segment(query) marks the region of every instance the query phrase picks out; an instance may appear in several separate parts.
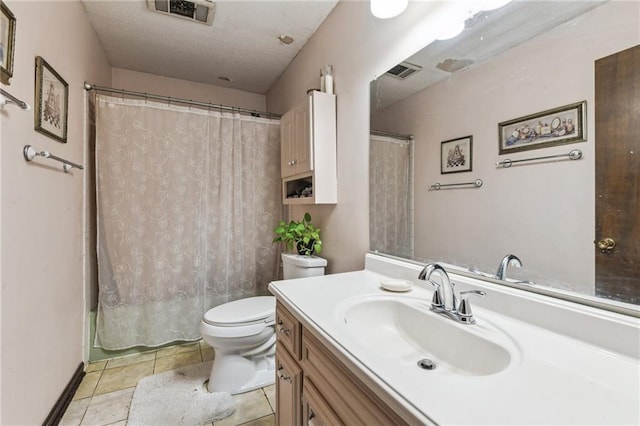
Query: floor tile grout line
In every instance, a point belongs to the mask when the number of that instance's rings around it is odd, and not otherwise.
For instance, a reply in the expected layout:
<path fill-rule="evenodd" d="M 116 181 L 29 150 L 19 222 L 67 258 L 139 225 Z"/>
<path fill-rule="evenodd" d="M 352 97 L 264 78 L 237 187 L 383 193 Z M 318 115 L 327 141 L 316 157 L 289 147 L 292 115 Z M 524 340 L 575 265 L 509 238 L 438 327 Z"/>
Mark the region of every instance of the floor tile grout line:
<path fill-rule="evenodd" d="M 274 408 L 271 403 L 267 394 L 266 395 L 265 387 L 262 387 L 261 389 L 265 398 L 267 399 L 267 402 L 270 408 L 271 408 L 272 414 L 275 414 L 275 412 Z"/>
<path fill-rule="evenodd" d="M 158 359 L 158 350 L 155 350 L 154 353 L 154 362 L 153 366 L 152 375 L 155 375 L 156 373 L 156 366 Z"/>

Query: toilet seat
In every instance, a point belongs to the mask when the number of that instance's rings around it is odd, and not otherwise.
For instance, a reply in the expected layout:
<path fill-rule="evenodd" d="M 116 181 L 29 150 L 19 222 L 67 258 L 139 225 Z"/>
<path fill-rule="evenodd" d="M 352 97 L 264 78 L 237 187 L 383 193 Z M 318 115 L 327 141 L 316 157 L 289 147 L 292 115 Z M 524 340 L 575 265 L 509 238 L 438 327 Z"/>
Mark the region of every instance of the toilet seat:
<path fill-rule="evenodd" d="M 208 335 L 215 337 L 236 337 L 249 336 L 258 334 L 267 327 L 275 323 L 275 297 L 271 296 L 258 296 L 238 300 L 220 305 L 209 310 L 205 314 L 203 318 L 202 327 L 206 329 Z"/>

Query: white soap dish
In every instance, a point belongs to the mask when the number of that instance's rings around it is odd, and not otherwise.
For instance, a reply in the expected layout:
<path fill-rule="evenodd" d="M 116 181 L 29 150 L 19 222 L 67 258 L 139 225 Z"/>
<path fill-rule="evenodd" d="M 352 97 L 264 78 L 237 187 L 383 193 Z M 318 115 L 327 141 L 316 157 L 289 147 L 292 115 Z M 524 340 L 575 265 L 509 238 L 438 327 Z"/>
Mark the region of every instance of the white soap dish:
<path fill-rule="evenodd" d="M 381 281 L 381 287 L 386 290 L 396 292 L 405 292 L 411 290 L 413 283 L 409 281 L 405 280 L 397 279 L 387 279 Z"/>

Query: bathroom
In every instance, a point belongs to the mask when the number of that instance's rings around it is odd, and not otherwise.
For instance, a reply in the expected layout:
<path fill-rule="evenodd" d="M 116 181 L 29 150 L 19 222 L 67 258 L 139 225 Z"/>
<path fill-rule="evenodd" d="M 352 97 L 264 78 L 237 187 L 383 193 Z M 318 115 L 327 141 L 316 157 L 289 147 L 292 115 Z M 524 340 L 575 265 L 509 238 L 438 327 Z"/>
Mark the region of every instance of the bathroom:
<path fill-rule="evenodd" d="M 238 93 L 186 81 L 171 80 L 171 92 L 163 78 L 112 66 L 80 2 L 23 2 L 14 0 L 5 2 L 17 18 L 15 60 L 11 84 L 2 88 L 21 99 L 33 102 L 33 61 L 35 56 L 44 56 L 69 83 L 68 144 L 60 145 L 33 131 L 32 115 L 9 105 L 2 110 L 2 149 L 0 170 L 2 182 L 2 225 L 1 291 L 0 424 L 33 424 L 42 423 L 80 362 L 87 360 L 89 343 L 87 313 L 93 300 L 89 283 L 95 270 L 89 255 L 91 218 L 87 207 L 90 181 L 82 174 L 74 170 L 73 177 L 26 164 L 21 157 L 24 144 L 44 146 L 63 157 L 82 163 L 87 159 L 84 82 L 105 86 L 196 99 L 198 92 L 205 93 L 205 101 L 282 113 L 305 98 L 307 89 L 318 87 L 319 71 L 325 64 L 334 64 L 337 101 L 338 202 L 334 205 L 291 207 L 290 214 L 296 218 L 308 210 L 323 231 L 323 257 L 327 258 L 329 274 L 361 270 L 369 247 L 369 207 L 368 166 L 370 80 L 424 47 L 425 40 L 432 39 L 430 22 L 438 11 L 436 2 L 411 2 L 404 13 L 392 19 L 380 20 L 371 16 L 368 2 L 341 1 L 282 74 L 264 94 Z M 586 256 L 566 261 L 579 263 L 590 269 L 593 261 L 592 246 L 580 245 L 580 252 Z M 582 206 L 592 212 L 593 191 L 589 199 L 581 199 Z M 436 173 L 419 184 L 426 187 L 441 177 Z M 578 144 L 583 151 L 591 153 L 593 143 Z M 526 279 L 527 256 L 522 255 L 524 266 L 519 272 Z M 577 167 L 593 164 L 588 154 Z M 473 161 L 494 161 L 495 154 L 483 160 L 479 156 Z M 592 176 L 585 170 L 584 181 L 592 182 Z M 593 216 L 584 213 L 593 230 Z M 476 266 L 487 268 L 495 266 L 482 263 Z M 526 114 L 513 114 L 504 120 Z M 593 68 L 593 60 L 584 67 Z M 594 239 L 591 232 L 585 239 Z M 544 246 L 531 249 L 545 250 Z"/>

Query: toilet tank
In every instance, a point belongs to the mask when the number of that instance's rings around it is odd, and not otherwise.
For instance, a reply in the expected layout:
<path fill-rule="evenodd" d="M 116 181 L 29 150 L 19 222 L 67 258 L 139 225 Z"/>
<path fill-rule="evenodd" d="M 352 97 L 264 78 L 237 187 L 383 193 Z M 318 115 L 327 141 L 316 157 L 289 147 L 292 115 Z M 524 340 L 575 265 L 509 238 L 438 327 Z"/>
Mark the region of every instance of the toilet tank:
<path fill-rule="evenodd" d="M 286 279 L 301 278 L 324 275 L 327 260 L 317 256 L 305 256 L 296 254 L 284 253 L 282 255 L 283 271 L 283 278 Z"/>

